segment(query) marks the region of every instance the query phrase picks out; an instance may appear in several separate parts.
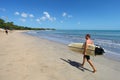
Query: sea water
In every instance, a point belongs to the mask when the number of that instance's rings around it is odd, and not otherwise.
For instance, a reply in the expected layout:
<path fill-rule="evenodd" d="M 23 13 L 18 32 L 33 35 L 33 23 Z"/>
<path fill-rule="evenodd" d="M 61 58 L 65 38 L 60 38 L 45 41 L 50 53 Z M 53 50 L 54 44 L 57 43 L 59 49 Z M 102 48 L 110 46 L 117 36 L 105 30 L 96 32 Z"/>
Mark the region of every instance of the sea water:
<path fill-rule="evenodd" d="M 68 45 L 70 43 L 81 42 L 85 42 L 85 36 L 86 34 L 90 34 L 91 36 L 91 38 L 94 42 L 94 44 L 98 45 L 104 48 L 106 53 L 104 54 L 112 58 L 114 57 L 115 58 L 119 61 L 120 61 L 120 30 L 55 30 L 53 31 L 31 31 L 26 34 L 28 34 L 39 37 L 54 41 L 55 41 Z"/>

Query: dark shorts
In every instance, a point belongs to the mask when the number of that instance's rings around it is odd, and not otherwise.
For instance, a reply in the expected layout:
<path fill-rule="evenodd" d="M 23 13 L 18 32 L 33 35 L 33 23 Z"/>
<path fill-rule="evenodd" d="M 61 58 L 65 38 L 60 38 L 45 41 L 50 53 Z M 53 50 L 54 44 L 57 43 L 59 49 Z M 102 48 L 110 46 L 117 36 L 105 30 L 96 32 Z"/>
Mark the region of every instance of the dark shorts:
<path fill-rule="evenodd" d="M 90 60 L 90 56 L 88 55 L 84 55 L 84 59 L 85 58 L 88 60 Z"/>

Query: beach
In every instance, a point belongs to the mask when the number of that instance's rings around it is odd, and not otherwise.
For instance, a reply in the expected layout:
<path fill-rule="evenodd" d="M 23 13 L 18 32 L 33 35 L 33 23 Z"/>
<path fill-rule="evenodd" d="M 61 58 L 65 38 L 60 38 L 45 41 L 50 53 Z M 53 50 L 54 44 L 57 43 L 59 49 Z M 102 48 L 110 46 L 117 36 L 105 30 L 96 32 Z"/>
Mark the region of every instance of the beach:
<path fill-rule="evenodd" d="M 82 59 L 83 55 L 82 54 L 78 54 L 71 51 L 70 51 L 66 45 L 53 41 L 42 38 L 39 38 L 35 36 L 28 35 L 23 33 L 23 31 L 15 31 L 13 32 L 12 32 L 7 35 L 5 33 L 1 32 L 0 33 L 0 80 L 44 80 L 115 80 L 113 79 L 118 80 L 120 79 L 119 73 L 120 75 L 120 62 L 118 61 L 113 60 L 109 58 L 106 58 L 104 55 L 102 56 L 91 57 L 91 59 L 93 62 L 93 63 L 97 69 L 97 71 L 96 73 L 92 73 L 92 69 L 88 63 L 86 61 L 84 68 L 81 67 Z"/>

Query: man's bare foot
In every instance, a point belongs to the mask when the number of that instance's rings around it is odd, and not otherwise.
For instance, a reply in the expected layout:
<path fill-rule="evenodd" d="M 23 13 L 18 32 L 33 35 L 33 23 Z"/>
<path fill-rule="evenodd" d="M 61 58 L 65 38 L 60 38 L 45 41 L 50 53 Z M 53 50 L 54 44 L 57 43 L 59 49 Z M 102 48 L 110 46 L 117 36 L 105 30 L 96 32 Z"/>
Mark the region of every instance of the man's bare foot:
<path fill-rule="evenodd" d="M 98 70 L 94 70 L 93 73 L 94 73 Z"/>
<path fill-rule="evenodd" d="M 84 64 L 81 64 L 81 67 L 84 67 Z"/>

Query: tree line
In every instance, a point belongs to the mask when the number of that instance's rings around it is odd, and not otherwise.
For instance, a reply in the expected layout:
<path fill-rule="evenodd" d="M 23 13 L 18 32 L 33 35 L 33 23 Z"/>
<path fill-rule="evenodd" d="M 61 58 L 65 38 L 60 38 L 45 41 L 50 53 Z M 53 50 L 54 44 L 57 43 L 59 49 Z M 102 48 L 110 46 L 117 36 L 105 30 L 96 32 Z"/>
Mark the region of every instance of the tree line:
<path fill-rule="evenodd" d="M 20 26 L 16 25 L 12 22 L 6 22 L 2 19 L 0 19 L 0 28 L 12 30 L 56 30 L 53 28 L 33 28 L 24 26 Z"/>

